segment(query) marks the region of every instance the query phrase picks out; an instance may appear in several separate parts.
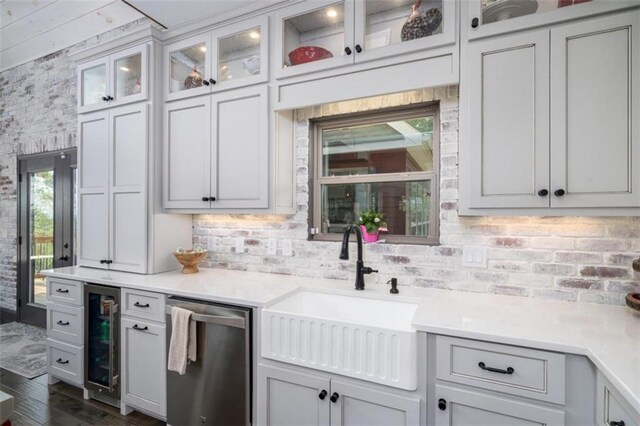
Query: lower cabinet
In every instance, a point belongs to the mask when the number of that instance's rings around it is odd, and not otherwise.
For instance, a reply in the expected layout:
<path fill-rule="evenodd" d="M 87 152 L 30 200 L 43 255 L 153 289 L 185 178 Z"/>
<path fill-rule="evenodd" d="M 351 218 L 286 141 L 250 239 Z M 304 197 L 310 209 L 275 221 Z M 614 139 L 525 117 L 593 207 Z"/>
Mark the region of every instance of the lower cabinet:
<path fill-rule="evenodd" d="M 371 426 L 418 425 L 420 420 L 420 399 L 394 394 L 391 388 L 389 393 L 369 388 L 364 384 L 360 386 L 336 378 L 294 371 L 286 369 L 260 365 L 258 374 L 259 386 L 258 393 L 259 397 L 258 406 L 259 423 L 272 426 L 289 425 L 304 426 L 319 425 L 366 425 Z"/>
<path fill-rule="evenodd" d="M 640 413 L 636 412 L 622 397 L 602 374 L 598 373 L 597 382 L 596 426 L 640 426 Z"/>
<path fill-rule="evenodd" d="M 440 385 L 436 385 L 435 397 L 436 401 L 435 426 L 484 426 L 488 425 L 499 426 L 525 426 L 542 425 L 546 426 L 565 425 L 564 411 L 544 407 L 497 396 L 490 396 L 486 392 L 461 389 Z"/>
<path fill-rule="evenodd" d="M 166 330 L 164 325 L 155 324 L 151 322 L 134 318 L 127 318 L 123 317 L 121 322 L 122 348 L 122 374 L 121 397 L 122 402 L 127 405 L 161 417 L 166 417 Z"/>

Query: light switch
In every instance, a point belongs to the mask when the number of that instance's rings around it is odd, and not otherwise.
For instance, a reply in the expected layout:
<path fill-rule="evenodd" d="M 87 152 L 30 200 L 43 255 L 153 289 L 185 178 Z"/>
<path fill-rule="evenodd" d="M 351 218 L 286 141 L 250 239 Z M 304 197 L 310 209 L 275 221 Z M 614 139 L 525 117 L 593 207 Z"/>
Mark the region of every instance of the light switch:
<path fill-rule="evenodd" d="M 244 251 L 244 238 L 240 237 L 237 237 L 235 241 L 236 254 L 237 253 L 243 253 Z"/>
<path fill-rule="evenodd" d="M 286 240 L 282 240 L 282 255 L 285 256 L 293 256 L 292 240 L 288 239 L 284 239 Z"/>
<path fill-rule="evenodd" d="M 207 237 L 207 249 L 209 252 L 213 252 L 217 251 L 220 247 L 220 237 L 216 237 L 210 236 L 211 237 Z"/>
<path fill-rule="evenodd" d="M 267 254 L 270 255 L 276 255 L 277 253 L 277 240 L 272 238 L 270 239 L 268 239 L 268 245 Z"/>
<path fill-rule="evenodd" d="M 469 267 L 480 268 L 487 268 L 487 248 L 480 246 L 464 246 L 462 260 L 463 258 L 463 266 Z"/>

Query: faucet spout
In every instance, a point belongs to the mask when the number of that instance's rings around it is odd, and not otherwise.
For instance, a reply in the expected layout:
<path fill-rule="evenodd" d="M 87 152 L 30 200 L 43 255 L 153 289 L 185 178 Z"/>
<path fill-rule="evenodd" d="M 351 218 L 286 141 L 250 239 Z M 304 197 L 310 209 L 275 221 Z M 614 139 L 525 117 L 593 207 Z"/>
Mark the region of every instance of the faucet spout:
<path fill-rule="evenodd" d="M 365 288 L 364 275 L 379 271 L 377 271 L 369 267 L 365 267 L 363 263 L 363 249 L 362 234 L 360 228 L 356 225 L 349 225 L 346 229 L 343 235 L 341 250 L 339 257 L 342 260 L 349 260 L 349 253 L 348 248 L 350 236 L 352 232 L 355 232 L 357 239 L 357 251 L 356 274 L 355 290 L 364 290 Z"/>

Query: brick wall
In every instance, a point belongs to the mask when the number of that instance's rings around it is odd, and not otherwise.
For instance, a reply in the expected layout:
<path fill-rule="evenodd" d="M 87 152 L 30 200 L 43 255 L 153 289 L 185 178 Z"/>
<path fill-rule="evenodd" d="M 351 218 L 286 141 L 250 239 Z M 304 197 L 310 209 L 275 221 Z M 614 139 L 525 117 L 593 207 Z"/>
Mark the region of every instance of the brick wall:
<path fill-rule="evenodd" d="M 16 299 L 17 223 L 17 159 L 19 155 L 40 153 L 75 147 L 76 143 L 77 110 L 76 99 L 76 74 L 75 65 L 68 55 L 72 52 L 124 34 L 149 24 L 148 19 L 142 19 L 90 39 L 71 47 L 15 67 L 0 73 L 0 308 L 15 310 Z"/>
<path fill-rule="evenodd" d="M 321 106 L 298 111 L 296 135 L 297 159 L 297 213 L 289 217 L 270 216 L 208 215 L 194 215 L 194 244 L 209 248 L 208 266 L 243 270 L 353 280 L 354 261 L 338 261 L 339 242 L 307 241 L 308 200 L 309 118 L 439 100 L 441 117 L 440 246 L 399 245 L 370 245 L 365 248 L 365 263 L 381 271 L 366 278 L 369 284 L 383 284 L 393 276 L 398 277 L 401 285 L 417 286 L 611 304 L 622 304 L 624 295 L 631 291 L 640 291 L 640 281 L 631 268 L 631 261 L 640 253 L 640 218 L 552 217 L 463 217 L 457 216 L 458 184 L 458 96 L 456 86 Z M 487 246 L 487 269 L 466 268 L 462 266 L 462 249 L 464 245 Z M 283 240 L 293 240 L 293 256 L 282 256 Z M 277 239 L 278 250 L 276 255 L 267 255 L 268 239 Z M 235 253 L 236 236 L 246 239 L 243 253 Z"/>

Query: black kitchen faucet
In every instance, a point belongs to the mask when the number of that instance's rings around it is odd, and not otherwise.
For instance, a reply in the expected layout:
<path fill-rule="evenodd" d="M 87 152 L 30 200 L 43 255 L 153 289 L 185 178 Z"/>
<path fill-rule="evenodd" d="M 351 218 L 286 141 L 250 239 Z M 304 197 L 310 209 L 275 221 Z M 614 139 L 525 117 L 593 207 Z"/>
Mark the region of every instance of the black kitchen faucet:
<path fill-rule="evenodd" d="M 361 229 L 356 225 L 349 225 L 346 229 L 343 235 L 341 251 L 339 258 L 342 260 L 349 260 L 349 252 L 348 247 L 350 235 L 352 231 L 355 231 L 357 238 L 357 251 L 356 274 L 355 290 L 364 290 L 365 288 L 364 275 L 379 272 L 369 267 L 365 267 L 363 263 L 363 246 Z"/>

